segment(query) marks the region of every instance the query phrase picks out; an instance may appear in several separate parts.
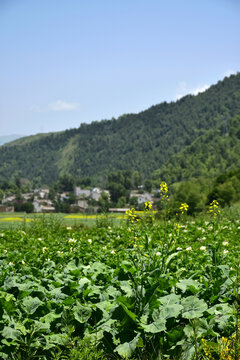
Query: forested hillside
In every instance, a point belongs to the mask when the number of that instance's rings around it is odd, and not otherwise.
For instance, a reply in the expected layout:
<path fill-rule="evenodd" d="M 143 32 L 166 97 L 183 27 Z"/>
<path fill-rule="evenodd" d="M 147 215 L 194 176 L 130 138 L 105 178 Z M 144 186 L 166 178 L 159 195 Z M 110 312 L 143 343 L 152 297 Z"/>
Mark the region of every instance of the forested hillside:
<path fill-rule="evenodd" d="M 20 139 L 0 147 L 0 178 L 9 180 L 17 176 L 31 179 L 38 178 L 42 183 L 49 184 L 56 180 L 60 175 L 69 174 L 80 177 L 89 176 L 102 184 L 108 173 L 115 170 L 138 170 L 145 178 L 158 177 L 164 178 L 171 182 L 189 178 L 193 176 L 208 175 L 214 176 L 224 171 L 240 166 L 239 156 L 240 150 L 240 73 L 218 82 L 203 93 L 195 96 L 188 95 L 176 102 L 164 103 L 154 106 L 138 114 L 128 114 L 115 119 L 83 124 L 77 129 L 67 130 L 63 132 L 38 135 Z"/>

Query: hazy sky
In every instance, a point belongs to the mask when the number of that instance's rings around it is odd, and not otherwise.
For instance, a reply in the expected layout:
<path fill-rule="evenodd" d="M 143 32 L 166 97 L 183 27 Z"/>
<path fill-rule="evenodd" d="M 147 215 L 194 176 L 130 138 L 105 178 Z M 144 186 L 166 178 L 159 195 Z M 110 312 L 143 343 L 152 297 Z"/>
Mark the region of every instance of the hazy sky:
<path fill-rule="evenodd" d="M 57 131 L 69 128 L 79 127 L 80 123 L 116 117 L 125 113 L 138 112 L 163 101 L 173 101 L 187 93 L 194 93 L 222 79 L 227 75 L 240 71 L 240 6 L 238 0 L 59 0 L 0 0 L 0 135 L 17 134 L 34 134 L 40 132 Z"/>

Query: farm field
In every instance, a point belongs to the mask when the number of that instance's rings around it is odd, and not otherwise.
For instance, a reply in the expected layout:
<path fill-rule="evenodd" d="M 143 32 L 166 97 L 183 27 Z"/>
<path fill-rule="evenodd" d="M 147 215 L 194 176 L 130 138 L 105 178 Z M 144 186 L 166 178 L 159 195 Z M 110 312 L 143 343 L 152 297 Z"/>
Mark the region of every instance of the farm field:
<path fill-rule="evenodd" d="M 46 213 L 34 214 L 19 213 L 13 212 L 15 213 L 0 213 L 0 228 L 8 228 L 6 229 L 13 228 L 21 227 L 24 225 L 28 225 L 34 221 L 44 217 L 44 218 L 49 217 L 54 218 L 59 221 L 64 225 L 74 226 L 85 225 L 91 226 L 96 225 L 96 222 L 101 221 L 102 215 L 100 214 L 85 214 L 81 213 L 65 214 L 60 213 L 56 214 L 50 214 Z M 124 219 L 124 214 L 119 214 L 110 213 L 107 215 L 110 222 L 111 220 L 113 224 L 117 224 Z"/>
<path fill-rule="evenodd" d="M 240 215 L 236 208 L 222 213 L 215 205 L 207 215 L 194 218 L 187 217 L 184 213 L 173 219 L 156 221 L 150 210 L 142 214 L 128 213 L 128 218 L 114 226 L 111 218 L 103 217 L 90 227 L 74 223 L 66 222 L 64 216 L 46 215 L 35 217 L 30 216 L 18 222 L 18 227 L 6 225 L 12 215 L 1 216 L 0 233 L 0 359 L 127 359 L 165 359 L 180 360 L 203 359 L 236 360 L 240 358 L 239 338 L 240 276 Z"/>

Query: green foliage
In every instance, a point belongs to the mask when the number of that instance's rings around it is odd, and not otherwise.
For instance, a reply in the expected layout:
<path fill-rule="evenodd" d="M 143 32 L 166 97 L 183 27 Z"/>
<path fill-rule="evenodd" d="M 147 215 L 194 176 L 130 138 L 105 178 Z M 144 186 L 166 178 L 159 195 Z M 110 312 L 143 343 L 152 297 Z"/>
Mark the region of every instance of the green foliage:
<path fill-rule="evenodd" d="M 203 179 L 198 180 L 193 180 L 180 183 L 176 185 L 173 195 L 171 199 L 170 207 L 170 211 L 172 214 L 176 214 L 176 212 L 179 212 L 179 208 L 182 203 L 188 203 L 189 207 L 188 213 L 192 215 L 193 214 L 200 212 L 204 210 L 207 199 L 208 186 L 208 182 Z"/>
<path fill-rule="evenodd" d="M 230 205 L 235 202 L 239 201 L 240 197 L 240 170 L 235 170 L 237 171 L 233 171 L 222 174 L 216 178 L 216 179 L 211 190 L 208 195 L 208 200 L 209 204 L 213 199 L 218 199 L 219 202 L 221 206 Z"/>
<path fill-rule="evenodd" d="M 160 222 L 154 221 L 149 222 L 150 210 L 135 221 L 124 222 L 118 227 L 113 227 L 107 217 L 102 217 L 102 222 L 95 227 L 85 229 L 65 228 L 56 216 L 42 215 L 22 229 L 0 231 L 0 354 L 2 359 L 57 359 L 62 360 L 113 359 L 149 359 L 156 360 L 161 358 L 180 360 L 187 359 L 191 360 L 204 358 L 203 338 L 207 343 L 216 344 L 223 337 L 232 338 L 236 332 L 236 325 L 238 321 L 240 233 L 239 212 L 233 209 L 234 216 L 228 217 L 223 215 L 198 217 L 177 223 L 173 220 Z M 225 182 L 230 177 L 226 176 L 217 180 Z"/>
<path fill-rule="evenodd" d="M 153 176 L 154 180 L 164 179 L 170 183 L 200 176 L 213 176 L 240 166 L 239 154 L 240 150 L 240 118 L 239 114 L 240 74 L 236 74 L 224 79 L 204 92 L 196 96 L 186 96 L 176 102 L 158 104 L 138 114 L 128 114 L 112 120 L 83 124 L 77 129 L 67 130 L 63 132 L 38 135 L 20 139 L 0 147 L 0 180 L 14 180 L 18 177 L 28 178 L 36 183 L 50 184 L 56 181 L 60 176 L 71 175 L 83 185 L 85 179 L 91 179 L 92 183 L 106 184 L 109 173 L 113 171 L 124 170 L 134 171 L 131 182 L 134 187 L 141 185 L 144 179 L 149 179 Z M 116 183 L 116 179 L 112 179 L 108 182 Z M 123 184 L 126 189 L 129 185 Z"/>

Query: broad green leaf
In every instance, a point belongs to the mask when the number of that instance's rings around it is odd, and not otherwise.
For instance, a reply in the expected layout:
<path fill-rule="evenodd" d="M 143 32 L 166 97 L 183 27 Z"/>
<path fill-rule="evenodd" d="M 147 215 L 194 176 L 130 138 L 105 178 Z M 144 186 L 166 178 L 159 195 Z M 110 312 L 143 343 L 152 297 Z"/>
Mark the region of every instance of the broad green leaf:
<path fill-rule="evenodd" d="M 108 286 L 108 287 L 105 292 L 107 298 L 111 298 L 110 297 L 114 299 L 115 299 L 121 295 L 121 292 L 114 287 L 112 286 Z"/>
<path fill-rule="evenodd" d="M 27 330 L 26 328 L 22 323 L 18 322 L 14 324 L 16 325 L 14 326 L 15 330 L 20 330 L 21 332 L 24 336 L 27 334 Z"/>
<path fill-rule="evenodd" d="M 127 297 L 131 297 L 133 294 L 133 290 L 131 286 L 131 282 L 129 280 L 127 281 L 120 281 L 119 285 L 122 291 L 123 290 L 125 292 Z"/>
<path fill-rule="evenodd" d="M 29 314 L 34 314 L 38 307 L 44 304 L 40 299 L 36 297 L 34 298 L 29 296 L 23 299 L 23 307 L 25 311 Z"/>
<path fill-rule="evenodd" d="M 196 294 L 201 288 L 200 284 L 196 280 L 190 279 L 182 279 L 184 280 L 180 280 L 176 285 L 179 289 L 183 291 L 183 293 L 187 291 L 188 290 L 192 292 L 194 294 Z"/>
<path fill-rule="evenodd" d="M 46 344 L 45 349 L 49 349 L 55 347 L 57 346 L 55 345 L 66 346 L 68 344 L 69 340 L 69 338 L 67 334 L 53 334 L 51 335 L 45 335 L 44 337 L 46 341 Z"/>
<path fill-rule="evenodd" d="M 97 326 L 99 327 L 96 327 L 102 331 L 110 333 L 115 336 L 118 332 L 116 327 L 115 325 L 117 321 L 117 320 L 110 319 L 105 322 L 100 321 L 102 322 Z"/>
<path fill-rule="evenodd" d="M 74 306 L 72 310 L 75 318 L 79 323 L 83 323 L 87 322 L 90 317 L 92 313 L 92 309 L 90 307 L 84 306 L 79 303 L 76 303 L 78 304 Z"/>
<path fill-rule="evenodd" d="M 136 348 L 139 340 L 140 334 L 138 334 L 133 340 L 128 343 L 128 342 L 123 343 L 125 344 L 120 344 L 115 350 L 119 355 L 126 359 L 130 357 L 132 355 Z"/>
<path fill-rule="evenodd" d="M 217 322 L 219 330 L 224 330 L 225 328 L 229 326 L 229 323 L 234 323 L 235 319 L 234 310 L 228 303 L 220 303 L 208 309 L 208 312 L 213 315 L 214 315 L 214 320 L 216 324 Z"/>
<path fill-rule="evenodd" d="M 66 299 L 68 296 L 62 292 L 62 287 L 60 288 L 55 288 L 50 291 L 49 292 L 50 295 L 54 297 L 54 301 L 55 300 L 57 301 Z"/>
<path fill-rule="evenodd" d="M 159 319 L 166 319 L 174 317 L 176 318 L 180 313 L 183 308 L 183 307 L 180 303 L 179 305 L 180 300 L 180 296 L 173 293 L 160 298 L 159 299 L 161 303 L 163 305 L 156 309 L 154 309 L 152 316 L 154 321 L 156 321 Z"/>
<path fill-rule="evenodd" d="M 166 320 L 162 318 L 155 321 L 148 325 L 144 324 L 140 324 L 143 329 L 147 332 L 155 334 L 166 330 Z"/>
<path fill-rule="evenodd" d="M 159 298 L 158 300 L 160 300 L 161 304 L 165 305 L 169 305 L 173 304 L 180 303 L 181 297 L 180 295 L 176 295 L 175 293 L 172 293 L 170 294 Z"/>
<path fill-rule="evenodd" d="M 69 262 L 64 269 L 66 271 L 70 271 L 70 272 L 75 270 L 78 269 L 76 265 L 75 260 L 73 260 Z"/>
<path fill-rule="evenodd" d="M 1 359 L 6 360 L 9 358 L 9 354 L 5 353 L 4 353 L 0 351 L 0 357 Z"/>
<path fill-rule="evenodd" d="M 8 339 L 16 340 L 21 335 L 20 331 L 15 329 L 8 326 L 5 326 L 2 331 L 1 335 L 5 338 Z"/>
<path fill-rule="evenodd" d="M 15 302 L 15 297 L 11 294 L 6 293 L 8 292 L 0 291 L 0 300 L 1 308 L 3 309 L 9 314 L 10 314 L 15 311 L 16 307 Z M 1 313 L 1 309 L 0 310 L 0 315 Z"/>
<path fill-rule="evenodd" d="M 187 324 L 184 328 L 184 332 L 188 339 L 194 339 L 197 335 L 197 337 L 201 336 L 201 338 L 208 334 L 209 329 L 212 330 L 209 328 L 209 324 L 208 324 L 206 319 L 202 318 L 197 318 L 199 319 L 195 319 L 192 321 L 196 324 Z M 213 333 L 211 330 L 210 334 L 212 335 Z"/>
<path fill-rule="evenodd" d="M 47 314 L 39 319 L 41 321 L 39 322 L 50 324 L 55 320 L 59 318 L 61 318 L 61 314 L 57 314 L 53 312 L 51 312 Z"/>
<path fill-rule="evenodd" d="M 112 312 L 118 305 L 115 303 L 108 301 L 102 301 L 98 303 L 96 303 L 96 307 L 100 309 L 103 313 L 103 317 L 105 318 L 109 317 Z"/>
<path fill-rule="evenodd" d="M 182 299 L 181 303 L 183 307 L 182 317 L 185 318 L 189 319 L 198 318 L 202 316 L 203 314 L 207 309 L 208 308 L 206 303 L 201 299 L 196 298 L 198 297 L 193 296 L 189 296 L 189 297 Z"/>
<path fill-rule="evenodd" d="M 79 287 L 79 289 L 81 289 L 87 284 L 91 284 L 91 282 L 88 278 L 84 277 L 82 278 L 78 281 Z"/>
<path fill-rule="evenodd" d="M 178 316 L 183 308 L 183 306 L 179 304 L 168 304 L 170 305 L 165 305 L 159 308 L 160 309 L 155 309 L 152 316 L 155 321 L 158 319 L 166 319 L 174 317 L 174 318 L 178 317 Z"/>

